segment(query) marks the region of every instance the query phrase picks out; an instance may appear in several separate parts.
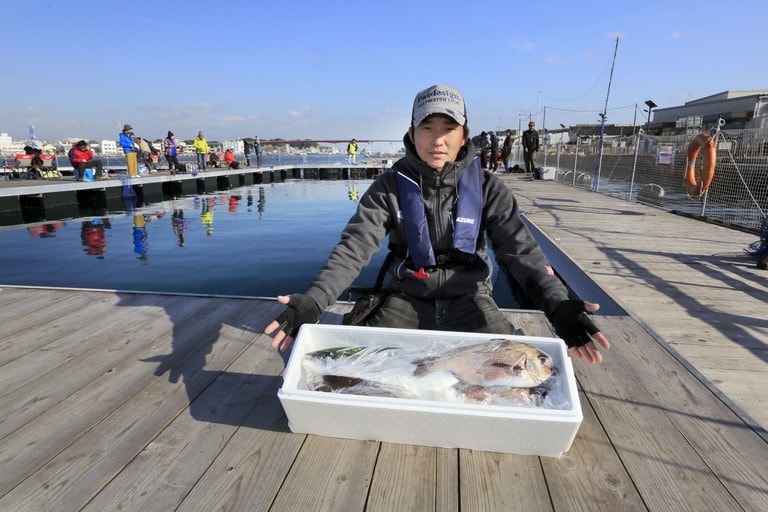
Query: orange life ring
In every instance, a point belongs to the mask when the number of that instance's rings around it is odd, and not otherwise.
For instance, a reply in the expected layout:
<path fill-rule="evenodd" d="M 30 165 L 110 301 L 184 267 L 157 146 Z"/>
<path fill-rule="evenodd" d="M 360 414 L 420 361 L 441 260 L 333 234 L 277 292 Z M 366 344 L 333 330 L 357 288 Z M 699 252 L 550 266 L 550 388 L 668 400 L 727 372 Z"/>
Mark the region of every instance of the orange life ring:
<path fill-rule="evenodd" d="M 694 197 L 698 196 L 706 192 L 710 186 L 714 176 L 716 161 L 716 147 L 712 138 L 708 134 L 702 133 L 694 138 L 689 145 L 687 151 L 687 163 L 684 178 L 684 186 L 687 193 Z M 695 164 L 699 153 L 702 148 L 702 166 L 699 172 L 699 178 L 697 180 Z"/>

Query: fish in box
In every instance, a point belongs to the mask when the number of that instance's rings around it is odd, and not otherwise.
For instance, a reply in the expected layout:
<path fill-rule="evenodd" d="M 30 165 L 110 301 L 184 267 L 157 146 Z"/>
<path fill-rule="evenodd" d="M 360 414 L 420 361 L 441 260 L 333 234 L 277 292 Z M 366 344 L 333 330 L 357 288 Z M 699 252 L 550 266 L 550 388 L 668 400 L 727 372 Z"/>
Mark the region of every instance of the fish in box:
<path fill-rule="evenodd" d="M 550 338 L 315 324 L 302 326 L 294 345 L 278 395 L 293 432 L 345 438 L 509 453 L 556 456 L 569 449 L 582 420 L 582 415 L 571 362 L 562 339 Z M 363 394 L 350 392 L 361 383 Z"/>
<path fill-rule="evenodd" d="M 493 339 L 483 342 L 452 347 L 439 343 L 429 347 L 407 348 L 376 346 L 339 347 L 306 353 L 301 364 L 307 373 L 308 389 L 312 390 L 374 396 L 430 399 L 435 400 L 545 406 L 548 385 L 556 378 L 556 369 L 550 355 L 532 346 L 512 339 Z"/>

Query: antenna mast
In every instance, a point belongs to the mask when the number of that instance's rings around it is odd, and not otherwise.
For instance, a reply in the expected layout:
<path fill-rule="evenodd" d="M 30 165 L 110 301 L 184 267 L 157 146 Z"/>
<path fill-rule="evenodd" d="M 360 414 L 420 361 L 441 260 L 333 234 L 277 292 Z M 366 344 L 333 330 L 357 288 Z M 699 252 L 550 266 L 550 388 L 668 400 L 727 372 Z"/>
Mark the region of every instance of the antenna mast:
<path fill-rule="evenodd" d="M 604 109 L 600 115 L 601 119 L 601 127 L 599 143 L 599 152 L 598 165 L 593 182 L 593 190 L 597 191 L 599 187 L 599 183 L 601 171 L 605 125 L 608 104 L 612 80 L 619 41 L 619 37 L 617 35 L 610 74 Z"/>

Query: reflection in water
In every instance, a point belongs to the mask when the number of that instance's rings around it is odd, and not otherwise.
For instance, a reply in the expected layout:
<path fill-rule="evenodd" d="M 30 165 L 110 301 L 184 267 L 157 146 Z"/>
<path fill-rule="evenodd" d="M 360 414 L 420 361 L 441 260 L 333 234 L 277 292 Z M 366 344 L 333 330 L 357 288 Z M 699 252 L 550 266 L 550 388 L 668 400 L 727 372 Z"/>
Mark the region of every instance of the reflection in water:
<path fill-rule="evenodd" d="M 139 213 L 135 213 L 133 216 L 134 220 L 132 234 L 134 250 L 134 253 L 138 255 L 140 260 L 146 264 L 148 257 L 148 245 L 145 218 L 143 214 Z"/>
<path fill-rule="evenodd" d="M 214 197 L 205 197 L 201 199 L 202 208 L 201 210 L 200 217 L 201 223 L 205 229 L 206 236 L 212 236 L 213 232 L 213 209 L 215 205 L 215 201 Z"/>
<path fill-rule="evenodd" d="M 52 222 L 28 227 L 27 229 L 29 234 L 31 238 L 43 238 L 56 237 L 55 233 L 58 229 L 66 226 L 66 222 Z"/>
<path fill-rule="evenodd" d="M 266 200 L 264 187 L 259 187 L 259 199 L 257 205 L 257 210 L 259 214 L 259 219 L 264 219 L 265 206 Z"/>
<path fill-rule="evenodd" d="M 193 293 L 268 297 L 304 291 L 339 239 L 341 231 L 357 208 L 357 202 L 370 184 L 370 180 L 297 181 L 243 187 L 201 196 L 183 196 L 137 207 L 136 198 L 125 197 L 122 211 L 99 211 L 65 222 L 48 219 L 35 224 L 0 230 L 0 247 L 13 247 L 13 251 L 0 251 L 0 284 L 31 286 L 53 286 L 179 293 Z M 356 285 L 367 286 L 373 283 L 386 254 L 387 243 L 384 239 L 381 250 L 358 278 Z M 503 308 L 510 303 L 496 294 L 503 287 L 496 287 L 494 296 Z M 87 272 L 68 272 L 61 269 L 87 268 Z M 211 236 L 216 209 L 216 237 Z M 265 215 L 267 195 L 270 203 L 270 215 Z"/>
<path fill-rule="evenodd" d="M 106 252 L 107 246 L 105 232 L 105 228 L 110 228 L 111 226 L 108 219 L 95 219 L 87 221 L 83 221 L 81 228 L 81 236 L 82 244 L 85 248 L 84 250 L 88 255 L 95 256 L 99 259 L 103 259 Z"/>
<path fill-rule="evenodd" d="M 352 180 L 350 180 L 348 186 L 347 184 L 348 192 L 347 194 L 350 201 L 357 202 L 359 198 L 359 195 L 355 185 L 355 182 Z"/>
<path fill-rule="evenodd" d="M 240 195 L 236 195 L 234 194 L 229 196 L 229 202 L 228 211 L 231 213 L 236 213 L 238 208 L 239 202 L 242 198 Z"/>
<path fill-rule="evenodd" d="M 173 203 L 172 225 L 172 229 L 176 236 L 176 245 L 180 247 L 184 247 L 185 241 L 186 222 L 184 218 L 184 212 L 182 208 L 177 207 L 175 200 L 171 202 Z"/>

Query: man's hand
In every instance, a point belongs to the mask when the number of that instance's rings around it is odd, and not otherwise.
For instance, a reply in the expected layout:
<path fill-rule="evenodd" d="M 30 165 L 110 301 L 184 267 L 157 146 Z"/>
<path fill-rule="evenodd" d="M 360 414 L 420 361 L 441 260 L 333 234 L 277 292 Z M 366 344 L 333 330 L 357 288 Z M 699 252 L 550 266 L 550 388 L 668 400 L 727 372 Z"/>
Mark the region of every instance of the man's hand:
<path fill-rule="evenodd" d="M 308 323 L 317 323 L 320 313 L 320 309 L 316 302 L 312 298 L 307 295 L 301 294 L 295 294 L 288 296 L 278 296 L 277 301 L 288 306 L 276 319 L 267 326 L 264 332 L 273 337 L 271 345 L 274 348 L 278 348 L 281 352 L 286 350 L 292 345 L 295 338 L 301 325 Z"/>
<path fill-rule="evenodd" d="M 552 314 L 551 320 L 556 332 L 566 343 L 572 356 L 578 359 L 583 359 L 589 363 L 602 363 L 602 356 L 594 342 L 596 340 L 603 349 L 610 349 L 610 344 L 608 340 L 597 328 L 586 313 L 599 310 L 599 305 L 585 301 L 573 300 L 567 300 L 559 304 Z"/>

